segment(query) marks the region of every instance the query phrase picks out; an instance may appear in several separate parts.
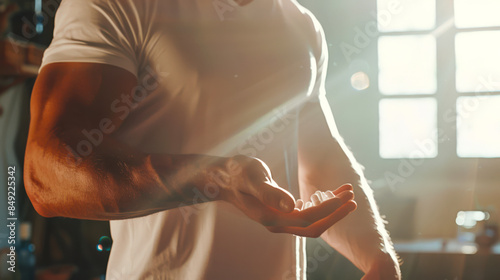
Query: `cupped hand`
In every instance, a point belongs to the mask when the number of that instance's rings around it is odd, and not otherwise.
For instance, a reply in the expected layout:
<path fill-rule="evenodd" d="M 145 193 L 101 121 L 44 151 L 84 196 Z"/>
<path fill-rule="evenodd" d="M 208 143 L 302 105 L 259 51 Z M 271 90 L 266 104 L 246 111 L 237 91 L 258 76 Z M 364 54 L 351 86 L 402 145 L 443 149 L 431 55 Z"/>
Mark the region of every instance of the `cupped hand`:
<path fill-rule="evenodd" d="M 351 185 L 344 185 L 334 191 L 320 192 L 313 194 L 310 202 L 296 201 L 291 194 L 278 186 L 272 178 L 270 170 L 264 162 L 258 159 L 244 156 L 231 157 L 225 164 L 225 167 L 217 170 L 217 184 L 222 187 L 222 199 L 234 205 L 250 218 L 265 226 L 268 230 L 274 233 L 288 233 L 308 237 L 319 237 L 324 231 L 356 209 L 356 204 L 353 200 L 354 196 Z"/>
<path fill-rule="evenodd" d="M 357 206 L 354 200 L 354 195 L 352 185 L 346 184 L 333 191 L 329 190 L 325 192 L 318 191 L 311 196 L 310 201 L 304 203 L 301 199 L 297 200 L 296 207 L 293 212 L 280 215 L 280 225 L 268 227 L 271 232 L 279 232 L 290 233 L 301 236 L 317 238 L 325 231 L 337 222 L 341 220 L 351 212 L 355 210 Z"/>

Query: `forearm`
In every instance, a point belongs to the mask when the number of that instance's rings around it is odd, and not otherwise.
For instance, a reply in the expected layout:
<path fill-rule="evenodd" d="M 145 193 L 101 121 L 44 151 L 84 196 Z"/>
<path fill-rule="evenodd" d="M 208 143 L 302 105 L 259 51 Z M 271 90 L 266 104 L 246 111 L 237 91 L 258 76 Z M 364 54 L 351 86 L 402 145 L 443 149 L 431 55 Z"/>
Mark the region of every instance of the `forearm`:
<path fill-rule="evenodd" d="M 384 226 L 384 223 L 379 213 L 373 197 L 372 192 L 365 179 L 351 168 L 345 166 L 345 169 L 338 169 L 334 171 L 314 175 L 310 173 L 307 180 L 303 176 L 301 180 L 302 196 L 305 198 L 317 190 L 331 189 L 342 184 L 349 183 L 353 185 L 355 196 L 355 200 L 358 206 L 357 210 L 352 213 L 323 233 L 322 238 L 330 245 L 349 259 L 360 269 L 367 274 L 373 267 L 382 263 L 390 263 L 397 264 L 397 258 L 392 246 L 390 238 Z M 335 174 L 343 174 L 340 176 L 335 176 Z"/>
<path fill-rule="evenodd" d="M 382 264 L 387 267 L 388 274 L 399 273 L 396 255 L 392 247 L 391 241 L 374 200 L 372 192 L 364 176 L 362 168 L 344 143 L 338 132 L 327 100 L 323 98 L 320 103 L 312 103 L 303 108 L 300 114 L 301 121 L 299 129 L 299 176 L 302 198 L 307 199 L 317 190 L 334 189 L 343 184 L 349 183 L 353 185 L 355 198 L 358 205 L 357 210 L 352 213 L 325 232 L 322 236 L 328 243 L 349 259 L 359 268 L 366 273 L 373 270 L 378 265 Z"/>
<path fill-rule="evenodd" d="M 88 156 L 75 157 L 67 147 L 76 147 L 76 137 L 67 136 L 62 138 L 53 136 L 44 139 L 44 144 L 39 141 L 29 141 L 26 153 L 25 172 L 26 189 L 37 211 L 44 216 L 62 216 L 76 218 L 102 220 L 121 219 L 138 217 L 173 208 L 207 201 L 207 199 L 200 200 L 200 196 L 207 184 L 215 184 L 209 168 L 220 162 L 223 158 L 199 155 L 156 155 L 146 154 L 121 143 L 105 135 L 102 143 L 96 146 Z M 208 199 L 218 199 L 219 197 L 209 197 Z"/>

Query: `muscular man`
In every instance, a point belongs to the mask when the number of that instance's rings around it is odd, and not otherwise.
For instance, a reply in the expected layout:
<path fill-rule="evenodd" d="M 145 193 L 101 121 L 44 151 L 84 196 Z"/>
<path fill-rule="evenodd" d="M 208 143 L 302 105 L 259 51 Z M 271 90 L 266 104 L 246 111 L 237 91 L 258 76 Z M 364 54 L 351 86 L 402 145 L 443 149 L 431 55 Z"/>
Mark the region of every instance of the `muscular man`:
<path fill-rule="evenodd" d="M 305 279 L 305 263 L 302 236 L 322 237 L 366 273 L 365 279 L 399 279 L 399 269 L 393 249 L 361 169 L 341 140 L 325 97 L 324 84 L 328 56 L 321 27 L 309 12 L 292 0 L 256 0 L 243 4 L 206 0 L 64 0 L 58 10 L 53 42 L 44 55 L 44 61 L 33 92 L 31 125 L 26 154 L 25 175 L 26 187 L 34 206 L 41 215 L 104 220 L 110 220 L 113 242 L 106 279 Z M 306 200 L 295 202 L 294 196 Z"/>

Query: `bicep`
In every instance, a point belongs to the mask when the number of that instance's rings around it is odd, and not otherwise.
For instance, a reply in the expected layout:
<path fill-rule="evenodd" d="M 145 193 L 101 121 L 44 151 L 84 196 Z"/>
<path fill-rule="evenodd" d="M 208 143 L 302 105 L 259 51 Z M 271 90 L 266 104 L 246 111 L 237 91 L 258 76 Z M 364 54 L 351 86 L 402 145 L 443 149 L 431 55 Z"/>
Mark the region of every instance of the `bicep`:
<path fill-rule="evenodd" d="M 112 107 L 114 101 L 119 101 L 123 98 L 131 95 L 137 81 L 133 74 L 119 67 L 103 64 L 93 63 L 65 62 L 49 64 L 43 67 L 38 77 L 33 90 L 31 105 L 31 124 L 33 128 L 30 132 L 36 133 L 48 132 L 76 128 L 98 128 L 103 120 L 108 120 L 116 127 L 120 126 L 123 120 L 122 115 L 117 113 Z"/>
<path fill-rule="evenodd" d="M 142 197 L 141 190 L 153 186 L 162 186 L 151 165 L 149 157 L 108 135 L 118 128 L 124 120 L 124 115 L 111 108 L 116 101 L 123 102 L 123 98 L 130 98 L 136 86 L 135 76 L 125 70 L 109 65 L 89 63 L 52 63 L 42 68 L 33 91 L 31 109 L 31 122 L 24 167 L 24 174 L 26 191 L 37 211 L 46 216 L 89 217 L 93 219 L 110 218 L 105 213 L 121 211 L 132 205 L 126 199 Z M 104 131 L 103 120 L 107 123 Z"/>

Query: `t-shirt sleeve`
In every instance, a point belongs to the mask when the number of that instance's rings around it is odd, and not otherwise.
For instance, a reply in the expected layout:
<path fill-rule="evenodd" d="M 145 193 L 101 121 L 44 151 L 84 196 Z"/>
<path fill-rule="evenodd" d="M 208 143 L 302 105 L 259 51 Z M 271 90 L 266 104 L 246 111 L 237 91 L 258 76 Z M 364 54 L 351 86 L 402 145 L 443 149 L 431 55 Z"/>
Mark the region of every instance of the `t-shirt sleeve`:
<path fill-rule="evenodd" d="M 88 62 L 108 64 L 122 68 L 137 76 L 137 61 L 135 51 L 135 39 L 134 29 L 130 24 L 131 20 L 124 17 L 121 7 L 113 7 L 110 1 L 74 0 L 64 0 L 56 12 L 54 35 L 52 42 L 45 52 L 44 55 L 41 68 L 48 64 L 56 62 Z"/>

